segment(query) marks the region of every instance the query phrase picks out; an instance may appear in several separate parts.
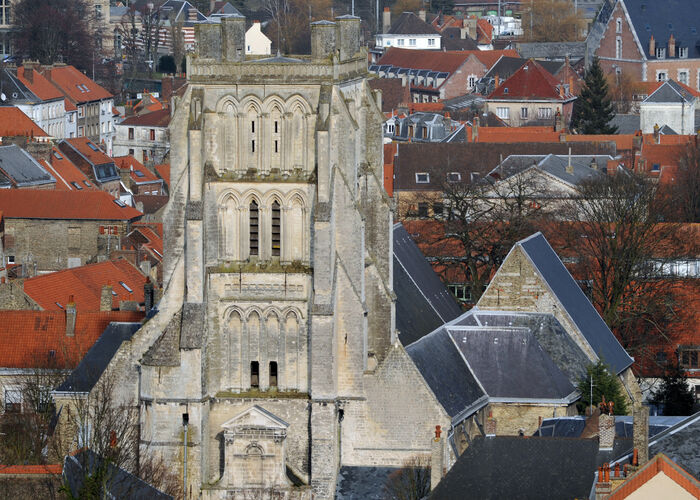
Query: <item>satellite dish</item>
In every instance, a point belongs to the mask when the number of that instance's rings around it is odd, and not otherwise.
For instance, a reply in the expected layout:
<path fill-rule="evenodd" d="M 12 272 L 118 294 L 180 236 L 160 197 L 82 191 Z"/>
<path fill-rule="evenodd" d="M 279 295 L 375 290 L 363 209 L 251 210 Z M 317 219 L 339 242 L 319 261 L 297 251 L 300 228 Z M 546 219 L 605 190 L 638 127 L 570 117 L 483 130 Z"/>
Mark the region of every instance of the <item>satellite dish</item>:
<path fill-rule="evenodd" d="M 3 102 L 7 100 L 7 98 L 5 94 L 4 93 L 0 93 L 0 100 L 4 101 Z"/>

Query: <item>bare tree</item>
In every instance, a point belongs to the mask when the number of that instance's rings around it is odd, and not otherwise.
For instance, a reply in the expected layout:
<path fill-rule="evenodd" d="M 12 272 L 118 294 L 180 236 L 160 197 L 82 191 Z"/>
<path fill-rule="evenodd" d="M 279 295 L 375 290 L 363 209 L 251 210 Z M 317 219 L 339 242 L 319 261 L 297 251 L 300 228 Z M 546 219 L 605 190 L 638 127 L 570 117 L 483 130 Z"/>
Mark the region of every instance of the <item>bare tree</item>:
<path fill-rule="evenodd" d="M 169 28 L 172 47 L 172 53 L 177 68 L 182 72 L 183 70 L 182 63 L 185 52 L 183 28 L 183 21 L 176 21 L 175 16 L 171 14 L 170 19 Z"/>
<path fill-rule="evenodd" d="M 674 280 L 662 276 L 665 261 L 673 258 L 678 226 L 661 221 L 664 199 L 658 196 L 658 186 L 648 178 L 626 171 L 580 184 L 580 195 L 568 202 L 567 213 L 575 223 L 559 227 L 566 240 L 565 246 L 578 254 L 578 271 L 592 281 L 592 301 L 605 321 L 621 340 L 623 346 L 634 356 L 644 354 L 648 347 L 670 341 L 666 332 L 677 305 L 673 294 Z"/>
<path fill-rule="evenodd" d="M 428 459 L 423 457 L 414 457 L 404 462 L 403 467 L 390 474 L 385 485 L 384 496 L 385 500 L 420 500 L 428 497 L 430 490 L 430 463 Z"/>
<path fill-rule="evenodd" d="M 576 41 L 581 39 L 584 33 L 585 21 L 581 15 L 582 10 L 577 12 L 574 8 L 574 4 L 569 0 L 529 0 L 529 2 L 521 2 L 525 10 L 522 15 L 523 40 L 529 42 L 547 42 Z"/>
<path fill-rule="evenodd" d="M 466 182 L 446 183 L 443 188 L 443 196 L 447 217 L 437 213 L 438 218 L 444 225 L 444 233 L 423 236 L 419 243 L 429 246 L 427 252 L 450 272 L 462 273 L 470 289 L 472 302 L 478 301 L 490 279 L 503 261 L 515 242 L 537 231 L 548 219 L 543 187 L 536 177 L 524 174 L 511 176 L 505 179 L 486 178 L 474 183 Z M 443 252 L 442 247 L 449 248 L 449 252 Z"/>
<path fill-rule="evenodd" d="M 268 35 L 281 53 L 304 53 L 310 51 L 310 22 L 331 17 L 332 4 L 330 0 L 263 0 L 263 8 L 270 18 L 270 22 L 268 26 Z"/>
<path fill-rule="evenodd" d="M 690 142 L 685 153 L 681 158 L 678 172 L 673 183 L 665 194 L 672 202 L 668 215 L 671 220 L 676 220 L 680 222 L 695 223 L 700 222 L 700 145 Z"/>

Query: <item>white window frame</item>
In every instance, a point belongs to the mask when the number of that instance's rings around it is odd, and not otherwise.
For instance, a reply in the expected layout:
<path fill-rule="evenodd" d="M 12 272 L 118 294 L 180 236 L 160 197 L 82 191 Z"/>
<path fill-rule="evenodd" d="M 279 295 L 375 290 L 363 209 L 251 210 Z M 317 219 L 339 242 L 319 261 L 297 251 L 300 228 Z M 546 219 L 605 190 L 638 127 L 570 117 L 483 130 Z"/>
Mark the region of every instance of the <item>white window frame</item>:
<path fill-rule="evenodd" d="M 509 119 L 509 113 L 510 109 L 507 107 L 497 107 L 497 115 L 500 119 L 507 120 Z"/>
<path fill-rule="evenodd" d="M 457 172 L 450 172 L 448 173 L 447 174 L 447 181 L 451 183 L 461 182 L 461 173 Z"/>
<path fill-rule="evenodd" d="M 435 46 L 435 39 L 433 38 L 429 38 L 428 41 L 428 46 Z"/>
<path fill-rule="evenodd" d="M 661 47 L 657 47 L 655 53 L 657 59 L 665 59 L 666 55 L 666 49 Z"/>
<path fill-rule="evenodd" d="M 7 411 L 8 399 L 8 394 L 13 393 L 16 395 L 10 403 L 11 404 L 19 404 L 20 408 L 19 412 L 23 411 L 22 410 L 23 402 L 23 397 L 22 388 L 18 386 L 4 386 L 3 398 L 2 402 L 3 404 L 2 408 L 5 413 Z M 18 395 L 19 401 L 16 401 Z"/>
<path fill-rule="evenodd" d="M 401 38 L 397 40 L 397 46 L 404 46 L 405 42 L 405 40 Z"/>
<path fill-rule="evenodd" d="M 658 82 L 662 82 L 667 81 L 668 77 L 668 70 L 664 69 L 659 69 L 661 70 L 656 70 L 656 79 L 654 79 Z M 663 79 L 659 79 L 662 74 L 664 77 Z"/>
<path fill-rule="evenodd" d="M 411 38 L 410 40 L 409 38 L 409 46 L 416 46 L 416 40 L 415 38 Z"/>
<path fill-rule="evenodd" d="M 684 84 L 685 85 L 689 85 L 690 81 L 690 75 L 689 68 L 679 68 L 677 71 L 677 81 Z M 684 82 L 681 78 L 681 73 L 685 73 L 686 77 L 686 79 Z"/>
<path fill-rule="evenodd" d="M 419 184 L 426 184 L 430 183 L 430 177 L 429 173 L 423 172 L 418 173 L 418 171 L 415 175 L 416 183 Z"/>
<path fill-rule="evenodd" d="M 685 59 L 688 58 L 688 47 L 679 47 L 679 56 L 677 57 Z"/>
<path fill-rule="evenodd" d="M 552 118 L 553 114 L 552 112 L 552 108 L 548 107 L 542 107 L 538 108 L 538 118 L 541 119 L 547 119 Z"/>
<path fill-rule="evenodd" d="M 478 79 L 477 75 L 471 73 L 468 77 L 468 82 L 467 86 L 468 90 L 472 90 L 476 88 L 476 86 Z"/>
<path fill-rule="evenodd" d="M 622 19 L 618 17 L 617 19 L 616 17 L 616 33 L 622 33 Z"/>
<path fill-rule="evenodd" d="M 526 107 L 522 107 L 520 113 L 520 118 L 523 119 L 528 119 L 528 108 Z"/>
<path fill-rule="evenodd" d="M 617 36 L 616 39 L 616 48 L 615 46 L 616 52 L 616 58 L 621 60 L 622 56 L 622 40 L 621 36 Z"/>

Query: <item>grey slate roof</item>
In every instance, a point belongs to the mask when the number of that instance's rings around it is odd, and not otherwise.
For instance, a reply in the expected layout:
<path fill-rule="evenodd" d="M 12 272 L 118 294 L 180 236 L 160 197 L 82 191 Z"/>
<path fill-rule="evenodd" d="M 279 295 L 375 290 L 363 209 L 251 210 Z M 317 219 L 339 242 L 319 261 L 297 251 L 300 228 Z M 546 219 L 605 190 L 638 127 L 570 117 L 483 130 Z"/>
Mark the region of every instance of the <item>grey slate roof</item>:
<path fill-rule="evenodd" d="M 608 155 L 559 155 L 550 154 L 546 155 L 510 155 L 488 175 L 498 176 L 503 180 L 534 167 L 569 184 L 574 186 L 588 180 L 603 176 L 606 170 L 608 161 L 614 159 Z M 568 173 L 569 158 L 573 169 L 572 173 Z M 592 167 L 594 160 L 596 165 L 596 169 Z"/>
<path fill-rule="evenodd" d="M 539 232 L 515 244 L 522 248 L 562 306 L 564 310 L 581 332 L 596 354 L 618 374 L 631 365 L 633 360 L 623 348 L 563 264 L 542 234 Z"/>
<path fill-rule="evenodd" d="M 659 453 L 663 453 L 695 477 L 700 478 L 700 425 L 700 411 L 684 419 L 680 422 L 655 436 L 649 441 L 649 458 Z M 627 449 L 623 454 L 619 454 L 616 462 L 627 463 L 631 458 L 633 449 Z"/>
<path fill-rule="evenodd" d="M 16 77 L 16 68 L 4 68 L 0 74 L 0 92 L 4 95 L 4 99 L 1 100 L 0 105 L 7 106 L 22 104 L 33 104 L 43 102 Z"/>
<path fill-rule="evenodd" d="M 385 486 L 390 475 L 399 470 L 398 468 L 382 467 L 342 466 L 338 474 L 335 496 L 336 500 L 383 500 L 387 498 L 386 493 Z"/>
<path fill-rule="evenodd" d="M 564 437 L 580 437 L 584 429 L 586 421 L 586 416 L 572 416 L 568 417 L 560 417 L 544 419 L 541 424 L 540 428 L 535 432 L 534 436 Z M 657 435 L 682 421 L 686 417 L 649 416 L 649 436 L 653 437 Z M 625 438 L 629 438 L 633 437 L 633 416 L 615 416 L 616 437 Z"/>
<path fill-rule="evenodd" d="M 45 169 L 28 153 L 18 146 L 13 144 L 8 146 L 0 146 L 0 174 L 17 187 L 36 187 L 49 184 L 56 184 L 56 179 Z"/>
<path fill-rule="evenodd" d="M 60 386 L 56 388 L 56 392 L 68 392 L 85 393 L 90 391 L 97 382 L 123 341 L 130 340 L 134 333 L 141 327 L 141 323 L 112 322 L 105 330 L 77 366 Z"/>
<path fill-rule="evenodd" d="M 490 401 L 518 401 L 522 400 L 572 402 L 579 397 L 574 385 L 585 369 L 587 359 L 552 315 L 537 313 L 516 313 L 497 311 L 483 311 L 475 308 L 408 346 L 406 350 L 440 403 L 456 423 L 467 417 Z"/>
<path fill-rule="evenodd" d="M 630 114 L 616 114 L 611 121 L 611 125 L 617 127 L 617 131 L 616 134 L 621 135 L 627 135 L 632 134 L 641 129 L 640 120 L 640 115 Z"/>
<path fill-rule="evenodd" d="M 586 49 L 586 42 L 548 42 L 522 43 L 518 42 L 515 48 L 522 57 L 526 59 L 533 58 L 538 59 L 563 60 L 568 56 L 572 62 L 578 59 L 585 57 Z"/>
<path fill-rule="evenodd" d="M 462 310 L 425 258 L 401 223 L 393 225 L 394 290 L 397 296 L 396 305 L 396 326 L 399 331 L 399 340 L 406 346 L 460 315 Z"/>
<path fill-rule="evenodd" d="M 103 489 L 98 496 L 102 498 L 107 498 L 141 500 L 166 500 L 174 498 L 158 490 L 136 476 L 110 463 L 107 467 Z M 84 450 L 74 455 L 68 455 L 64 460 L 63 477 L 74 498 L 78 498 L 86 478 L 94 473 L 101 465 L 103 459 L 91 450 Z"/>
<path fill-rule="evenodd" d="M 700 57 L 700 32 L 700 10 L 695 0 L 667 0 L 661 1 L 639 0 L 624 0 L 631 21 L 645 55 L 650 59 L 656 59 L 655 54 L 649 54 L 649 42 L 652 35 L 655 39 L 656 47 L 666 47 L 671 34 L 675 37 L 676 54 L 665 56 L 676 58 L 680 47 L 688 47 L 688 58 L 695 58 Z"/>
<path fill-rule="evenodd" d="M 488 500 L 501 500 L 506 498 L 568 500 L 575 498 L 588 498 L 594 478 L 594 471 L 597 465 L 598 441 L 594 439 L 532 438 L 498 436 L 489 438 L 476 438 L 430 495 L 430 500 L 450 500 L 468 498 Z"/>
<path fill-rule="evenodd" d="M 693 95 L 674 80 L 667 80 L 657 89 L 645 99 L 642 103 L 693 103 L 696 99 Z"/>
<path fill-rule="evenodd" d="M 431 25 L 426 22 L 421 20 L 417 15 L 412 12 L 403 12 L 392 24 L 387 34 L 403 34 L 407 35 L 412 34 L 432 34 L 438 36 L 441 34 Z"/>

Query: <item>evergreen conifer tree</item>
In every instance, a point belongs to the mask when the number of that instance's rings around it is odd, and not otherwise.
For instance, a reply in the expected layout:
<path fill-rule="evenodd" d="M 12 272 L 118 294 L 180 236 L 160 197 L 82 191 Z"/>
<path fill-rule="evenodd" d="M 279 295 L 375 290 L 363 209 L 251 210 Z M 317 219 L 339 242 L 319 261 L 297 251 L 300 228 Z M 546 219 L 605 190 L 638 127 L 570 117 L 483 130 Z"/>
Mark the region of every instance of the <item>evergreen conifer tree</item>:
<path fill-rule="evenodd" d="M 625 393 L 621 383 L 617 376 L 602 361 L 598 361 L 596 364 L 592 364 L 587 367 L 587 372 L 585 376 L 579 380 L 578 388 L 582 395 L 579 404 L 579 411 L 582 413 L 590 405 L 597 406 L 603 399 L 607 402 L 611 401 L 614 403 L 613 410 L 615 415 L 623 415 L 627 414 L 627 403 Z M 591 377 L 593 382 L 593 400 L 591 403 L 590 390 Z"/>
<path fill-rule="evenodd" d="M 617 127 L 609 124 L 614 116 L 614 112 L 609 93 L 608 85 L 597 58 L 595 58 L 585 77 L 585 84 L 578 99 L 575 101 L 572 122 L 572 128 L 577 130 L 581 134 L 613 134 L 617 133 Z"/>
<path fill-rule="evenodd" d="M 694 409 L 694 395 L 688 384 L 685 374 L 680 367 L 676 366 L 666 372 L 662 380 L 662 383 L 658 391 L 654 392 L 652 400 L 656 405 L 663 405 L 663 415 L 670 416 L 684 416 L 692 414 Z"/>

